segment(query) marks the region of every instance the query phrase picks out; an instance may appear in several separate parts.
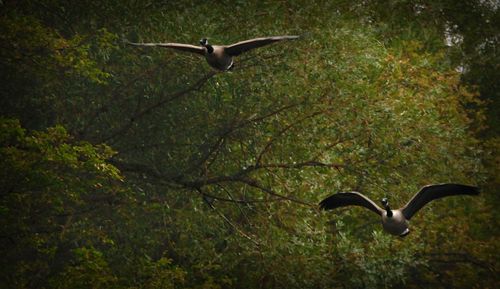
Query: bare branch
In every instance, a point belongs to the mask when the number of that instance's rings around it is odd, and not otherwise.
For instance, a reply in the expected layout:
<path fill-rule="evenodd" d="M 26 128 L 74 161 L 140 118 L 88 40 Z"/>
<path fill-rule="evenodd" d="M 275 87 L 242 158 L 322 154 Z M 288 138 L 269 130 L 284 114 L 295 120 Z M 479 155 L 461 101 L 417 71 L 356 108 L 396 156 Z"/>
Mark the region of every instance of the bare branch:
<path fill-rule="evenodd" d="M 262 149 L 257 158 L 256 163 L 257 165 L 260 164 L 261 160 L 263 156 L 270 148 L 274 143 L 277 138 L 283 135 L 283 134 L 297 125 L 308 119 L 312 118 L 325 112 L 325 110 L 321 110 L 323 111 L 318 111 L 304 117 L 291 124 L 290 124 L 277 133 L 271 140 L 269 140 L 265 147 Z"/>
<path fill-rule="evenodd" d="M 250 223 L 250 220 L 247 214 L 242 208 L 242 204 L 238 204 L 240 205 L 238 207 L 241 213 L 245 218 L 248 223 Z M 224 190 L 227 194 L 230 199 L 234 200 L 233 196 L 231 194 L 223 185 L 219 184 L 217 185 Z M 247 202 L 246 204 L 246 208 L 251 208 Z M 272 201 L 274 200 L 269 200 Z"/>
<path fill-rule="evenodd" d="M 124 84 L 116 87 L 110 92 L 110 99 L 112 100 L 117 98 L 121 92 L 125 91 L 129 88 L 137 81 L 145 76 L 148 76 L 154 73 L 162 66 L 157 65 L 144 71 L 128 81 Z M 96 122 L 97 118 L 103 113 L 107 112 L 111 105 L 118 106 L 124 102 L 127 98 L 123 98 L 117 103 L 115 102 L 106 104 L 97 109 L 91 117 L 88 123 L 81 131 L 77 133 L 80 138 L 85 138 L 89 128 L 92 124 Z"/>
<path fill-rule="evenodd" d="M 201 166 L 205 163 L 211 158 L 214 153 L 217 153 L 226 138 L 235 131 L 253 123 L 257 123 L 265 120 L 270 117 L 277 115 L 289 109 L 299 106 L 302 102 L 298 103 L 295 103 L 284 106 L 263 115 L 258 117 L 256 116 L 252 116 L 233 125 L 225 129 L 218 133 L 218 137 L 215 143 L 208 149 L 205 152 L 198 162 L 184 172 L 184 173 L 188 173 Z M 216 162 L 214 157 L 210 163 Z M 203 146 L 207 144 L 203 144 L 199 146 Z"/>
<path fill-rule="evenodd" d="M 254 179 L 241 177 L 236 180 L 236 181 L 244 183 L 252 187 L 256 188 L 273 196 L 286 200 L 304 205 L 311 207 L 316 207 L 316 205 L 290 197 L 279 194 L 273 191 L 272 189 L 265 187 L 255 180 Z"/>
<path fill-rule="evenodd" d="M 345 165 L 337 163 L 324 163 L 316 161 L 306 161 L 304 162 L 288 164 L 290 163 L 282 163 L 266 164 L 262 164 L 254 167 L 255 169 L 264 168 L 283 168 L 288 169 L 286 168 L 295 169 L 300 169 L 306 167 L 322 167 L 333 168 L 337 169 L 340 168 L 345 167 Z"/>
<path fill-rule="evenodd" d="M 230 198 L 225 198 L 213 195 L 203 192 L 202 194 L 207 197 L 213 199 L 224 202 L 228 202 L 241 204 L 260 203 L 266 203 L 270 202 L 281 201 L 281 199 L 261 200 L 251 200 L 235 199 L 230 196 Z M 221 184 L 216 184 L 219 185 Z"/>
<path fill-rule="evenodd" d="M 313 204 L 291 197 L 282 195 L 277 193 L 270 188 L 264 186 L 256 180 L 247 176 L 251 172 L 261 169 L 277 168 L 284 169 L 298 169 L 306 167 L 322 167 L 335 168 L 337 169 L 345 167 L 345 165 L 333 163 L 325 163 L 314 161 L 309 161 L 292 164 L 283 163 L 267 164 L 262 164 L 258 166 L 251 166 L 237 172 L 232 175 L 228 175 L 218 176 L 190 181 L 182 180 L 182 176 L 167 176 L 162 174 L 158 171 L 146 165 L 125 163 L 118 160 L 111 160 L 111 162 L 122 170 L 127 171 L 138 172 L 146 174 L 156 179 L 159 179 L 166 184 L 176 184 L 186 188 L 197 189 L 197 190 L 205 186 L 223 183 L 226 182 L 235 182 L 242 183 L 260 190 L 272 196 L 274 196 L 282 200 L 286 200 L 308 206 L 315 207 Z M 224 201 L 241 202 L 236 200 L 232 200 L 214 196 L 209 196 Z"/>
<path fill-rule="evenodd" d="M 215 208 L 215 206 L 209 202 L 204 198 L 203 198 L 208 205 L 225 221 L 236 231 L 242 236 L 254 243 L 255 245 L 260 246 L 261 244 L 257 241 L 252 238 L 247 234 L 242 231 L 235 225 L 222 213 Z M 197 188 L 197 190 L 202 196 L 206 196 L 205 195 L 200 188 Z"/>
<path fill-rule="evenodd" d="M 493 265 L 481 260 L 477 259 L 469 254 L 467 253 L 460 253 L 450 252 L 436 253 L 430 252 L 432 253 L 427 253 L 419 254 L 419 256 L 425 256 L 434 257 L 428 261 L 439 263 L 469 263 L 478 266 L 491 272 L 496 274 L 496 270 Z M 443 257 L 441 258 L 434 258 L 436 257 Z"/>
<path fill-rule="evenodd" d="M 125 124 L 120 128 L 111 133 L 110 135 L 100 140 L 100 142 L 106 142 L 113 139 L 122 134 L 126 132 L 131 128 L 133 124 L 144 116 L 167 103 L 175 100 L 191 92 L 199 89 L 212 77 L 218 73 L 214 71 L 211 71 L 192 85 L 187 88 L 182 90 L 175 93 L 169 97 L 161 100 L 141 110 L 137 109 L 133 116 L 130 117 L 126 124 Z"/>

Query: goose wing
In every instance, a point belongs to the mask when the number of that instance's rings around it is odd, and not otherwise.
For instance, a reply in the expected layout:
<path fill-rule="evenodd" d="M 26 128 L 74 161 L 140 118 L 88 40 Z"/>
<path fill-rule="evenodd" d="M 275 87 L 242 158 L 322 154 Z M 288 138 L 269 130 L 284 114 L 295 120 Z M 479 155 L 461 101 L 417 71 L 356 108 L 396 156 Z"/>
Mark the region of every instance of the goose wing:
<path fill-rule="evenodd" d="M 233 56 L 241 55 L 240 54 L 249 50 L 267 45 L 276 42 L 286 40 L 291 40 L 299 38 L 299 36 L 276 36 L 272 37 L 268 37 L 256 38 L 243 41 L 232 44 L 225 47 L 225 51 L 228 55 Z"/>
<path fill-rule="evenodd" d="M 127 42 L 127 44 L 135 46 L 150 47 L 158 47 L 169 48 L 187 52 L 200 54 L 203 55 L 205 54 L 205 48 L 200 46 L 196 46 L 188 44 L 174 43 L 137 43 Z"/>
<path fill-rule="evenodd" d="M 342 193 L 337 193 L 330 196 L 321 201 L 319 205 L 321 209 L 325 210 L 329 210 L 345 206 L 349 206 L 352 205 L 365 207 L 381 216 L 382 212 L 384 211 L 371 200 L 360 193 L 356 192 L 340 192 Z"/>
<path fill-rule="evenodd" d="M 425 186 L 416 194 L 413 197 L 401 210 L 406 219 L 408 220 L 419 210 L 425 205 L 429 202 L 436 199 L 448 196 L 457 195 L 479 195 L 479 190 L 477 187 L 465 185 L 457 184 L 440 184 L 438 185 L 431 185 Z"/>

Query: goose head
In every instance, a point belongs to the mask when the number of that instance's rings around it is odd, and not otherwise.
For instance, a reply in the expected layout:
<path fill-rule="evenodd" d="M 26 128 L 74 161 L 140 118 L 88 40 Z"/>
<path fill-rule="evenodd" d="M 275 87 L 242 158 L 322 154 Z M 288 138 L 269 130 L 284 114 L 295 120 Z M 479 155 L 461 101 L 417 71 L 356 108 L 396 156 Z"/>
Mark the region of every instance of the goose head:
<path fill-rule="evenodd" d="M 384 208 L 385 209 L 387 213 L 387 217 L 392 217 L 393 215 L 391 208 L 390 210 L 388 199 L 385 197 L 381 199 L 381 203 Z"/>
<path fill-rule="evenodd" d="M 206 38 L 201 38 L 199 42 L 201 46 L 202 46 L 206 48 L 208 53 L 210 54 L 213 53 L 214 50 L 212 46 L 208 43 L 208 39 Z"/>
<path fill-rule="evenodd" d="M 203 39 L 200 39 L 199 43 L 201 44 L 199 45 L 206 47 L 208 44 L 208 39 L 206 38 L 202 38 Z"/>

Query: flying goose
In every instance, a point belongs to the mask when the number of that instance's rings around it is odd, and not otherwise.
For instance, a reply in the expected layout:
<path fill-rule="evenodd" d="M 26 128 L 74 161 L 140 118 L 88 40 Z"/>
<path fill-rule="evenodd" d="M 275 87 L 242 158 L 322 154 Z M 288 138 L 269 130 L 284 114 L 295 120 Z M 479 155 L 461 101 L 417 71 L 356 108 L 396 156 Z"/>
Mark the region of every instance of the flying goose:
<path fill-rule="evenodd" d="M 229 45 L 212 45 L 208 43 L 208 39 L 204 38 L 199 41 L 201 46 L 197 46 L 188 44 L 174 43 L 137 43 L 127 42 L 128 44 L 136 46 L 159 47 L 170 48 L 193 53 L 205 56 L 206 59 L 209 65 L 216 69 L 223 71 L 230 70 L 233 66 L 233 57 L 237 56 L 247 51 L 276 42 L 286 40 L 291 40 L 299 38 L 299 36 L 274 36 L 272 37 L 265 37 L 246 40 Z"/>
<path fill-rule="evenodd" d="M 382 219 L 382 223 L 384 230 L 391 234 L 403 237 L 409 234 L 408 221 L 412 218 L 415 213 L 432 200 L 448 196 L 457 195 L 478 195 L 480 190 L 476 187 L 458 184 L 438 184 L 425 186 L 417 193 L 413 197 L 406 205 L 399 209 L 395 210 L 391 210 L 387 198 L 381 198 L 383 209 L 376 205 L 372 200 L 358 192 L 343 192 L 334 194 L 321 201 L 319 205 L 321 209 L 328 210 L 351 205 L 364 207 L 378 214 Z"/>

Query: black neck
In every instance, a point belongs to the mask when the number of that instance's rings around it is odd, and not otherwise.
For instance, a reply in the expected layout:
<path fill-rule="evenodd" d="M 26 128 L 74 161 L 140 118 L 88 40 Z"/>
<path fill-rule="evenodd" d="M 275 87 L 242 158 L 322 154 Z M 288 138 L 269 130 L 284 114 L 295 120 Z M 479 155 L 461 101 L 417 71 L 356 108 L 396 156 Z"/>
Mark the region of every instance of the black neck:
<path fill-rule="evenodd" d="M 210 54 L 213 53 L 214 50 L 212 46 L 208 44 L 204 46 L 206 47 L 208 53 Z"/>
<path fill-rule="evenodd" d="M 390 206 L 386 206 L 385 208 L 387 213 L 387 217 L 392 217 L 393 216 L 393 212 L 392 211 L 389 207 Z"/>

